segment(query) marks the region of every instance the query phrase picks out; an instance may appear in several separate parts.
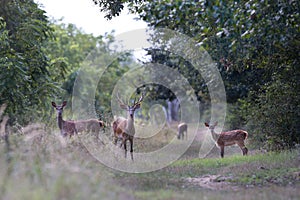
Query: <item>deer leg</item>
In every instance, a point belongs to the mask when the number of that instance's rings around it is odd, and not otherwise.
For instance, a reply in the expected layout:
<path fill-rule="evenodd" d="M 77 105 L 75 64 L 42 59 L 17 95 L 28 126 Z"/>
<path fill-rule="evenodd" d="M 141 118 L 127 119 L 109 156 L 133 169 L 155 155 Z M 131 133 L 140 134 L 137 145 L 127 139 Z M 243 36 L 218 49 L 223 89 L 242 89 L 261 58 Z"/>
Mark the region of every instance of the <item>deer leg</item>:
<path fill-rule="evenodd" d="M 67 134 L 65 131 L 61 130 L 61 134 L 64 138 L 65 136 L 66 138 Z"/>
<path fill-rule="evenodd" d="M 247 155 L 248 151 L 248 150 L 245 145 L 244 142 L 245 141 L 243 141 L 238 144 L 238 145 L 242 151 L 243 155 Z"/>
<path fill-rule="evenodd" d="M 127 151 L 127 145 L 126 144 L 127 140 L 125 138 L 123 141 L 125 151 Z"/>
<path fill-rule="evenodd" d="M 123 136 L 120 146 L 121 149 L 123 144 L 124 144 L 124 149 L 125 147 L 125 142 L 126 140 Z"/>
<path fill-rule="evenodd" d="M 113 142 L 116 146 L 118 139 L 118 137 L 114 136 L 114 142 Z"/>
<path fill-rule="evenodd" d="M 247 147 L 244 146 L 243 150 L 242 148 L 243 154 L 243 155 L 247 155 L 248 151 Z"/>
<path fill-rule="evenodd" d="M 130 143 L 130 152 L 133 152 L 133 139 L 131 138 L 129 139 Z"/>
<path fill-rule="evenodd" d="M 133 161 L 133 138 L 131 138 L 129 139 L 130 143 L 130 150 L 131 158 Z"/>
<path fill-rule="evenodd" d="M 224 146 L 220 146 L 220 151 L 221 149 L 220 155 L 221 153 L 221 158 L 225 157 L 224 156 Z"/>
<path fill-rule="evenodd" d="M 127 144 L 126 143 L 128 138 L 127 137 L 126 135 L 123 139 L 124 148 L 125 152 L 125 159 L 127 156 Z"/>

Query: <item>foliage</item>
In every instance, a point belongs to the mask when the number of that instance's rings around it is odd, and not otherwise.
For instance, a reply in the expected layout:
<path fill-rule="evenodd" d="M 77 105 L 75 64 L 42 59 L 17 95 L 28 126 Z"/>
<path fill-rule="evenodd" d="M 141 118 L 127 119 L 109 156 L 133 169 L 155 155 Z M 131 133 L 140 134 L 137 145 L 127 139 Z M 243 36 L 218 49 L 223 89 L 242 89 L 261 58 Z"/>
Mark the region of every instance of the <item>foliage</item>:
<path fill-rule="evenodd" d="M 111 35 L 104 36 L 100 36 L 96 37 L 91 34 L 87 34 L 78 28 L 73 24 L 65 24 L 58 21 L 53 21 L 51 25 L 54 31 L 53 35 L 55 40 L 49 40 L 44 47 L 48 57 L 51 61 L 50 66 L 53 70 L 50 70 L 51 76 L 55 80 L 56 80 L 65 91 L 58 97 L 64 99 L 69 99 L 72 93 L 73 89 L 73 85 L 76 77 L 81 66 L 83 61 L 85 60 L 89 53 L 93 51 L 96 47 L 101 48 L 107 51 L 108 46 L 106 45 L 105 40 L 109 39 Z"/>
<path fill-rule="evenodd" d="M 68 76 L 73 72 L 79 69 L 82 62 L 91 51 L 98 45 L 103 47 L 104 43 L 105 37 L 100 36 L 96 37 L 91 34 L 87 34 L 73 24 L 65 24 L 59 21 L 51 21 L 51 26 L 54 31 L 53 35 L 55 40 L 49 40 L 45 46 L 45 50 L 48 56 L 51 61 L 51 65 L 57 65 L 52 67 L 56 69 L 50 71 L 51 75 L 54 79 L 62 84 L 64 84 L 66 78 L 65 75 Z M 62 64 L 65 67 L 57 67 Z M 67 86 L 65 89 L 70 90 Z M 61 72 L 57 70 L 63 70 Z M 71 78 L 67 78 L 68 80 Z"/>
<path fill-rule="evenodd" d="M 44 11 L 40 9 L 34 1 L 17 1 L 3 1 L 0 10 L 0 64 L 1 72 L 0 76 L 1 82 L 0 105 L 5 103 L 9 106 L 6 110 L 10 117 L 10 124 L 23 125 L 27 124 L 33 121 L 48 121 L 51 108 L 50 102 L 55 101 L 70 100 L 72 96 L 74 82 L 83 63 L 91 52 L 98 52 L 98 63 L 103 63 L 110 58 L 116 56 L 112 46 L 114 39 L 113 34 L 108 34 L 96 37 L 91 34 L 87 34 L 72 24 L 64 24 L 57 21 L 49 22 Z M 126 70 L 128 65 L 133 61 L 129 59 L 130 54 L 125 54 L 111 63 L 111 67 L 104 77 L 105 81 L 98 89 L 96 105 L 100 107 L 99 112 L 107 111 L 110 106 L 110 101 L 112 85 Z"/>
<path fill-rule="evenodd" d="M 271 149 L 291 148 L 300 142 L 299 113 L 299 73 L 300 31 L 299 2 L 294 0 L 286 2 L 281 0 L 267 1 L 245 1 L 241 2 L 216 0 L 210 1 L 183 1 L 177 0 L 169 1 L 121 0 L 111 1 L 93 0 L 106 14 L 108 19 L 118 15 L 126 5 L 131 11 L 136 13 L 152 27 L 157 28 L 161 27 L 171 29 L 183 33 L 196 40 L 200 46 L 204 48 L 216 62 L 225 86 L 229 108 L 227 128 L 246 128 L 250 133 L 250 137 L 254 144 Z M 35 1 L 24 1 L 16 0 L 12 1 L 2 0 L 0 11 L 0 61 L 1 75 L 0 104 L 6 103 L 8 107 L 5 111 L 10 115 L 11 123 L 17 120 L 21 125 L 37 119 L 49 118 L 47 112 L 50 108 L 49 101 L 56 98 L 69 100 L 73 92 L 73 85 L 81 67 L 86 66 L 84 62 L 93 51 L 103 53 L 92 59 L 98 63 L 103 63 L 108 66 L 102 76 L 97 88 L 95 105 L 98 113 L 109 112 L 112 92 L 116 83 L 134 62 L 131 57 L 130 53 L 118 54 L 112 48 L 114 40 L 112 34 L 95 37 L 82 31 L 72 24 L 66 25 L 55 22 L 50 24 L 43 10 L 39 9 Z M 198 99 L 207 109 L 211 100 L 205 81 L 189 62 L 164 49 L 158 49 L 154 47 L 147 50 L 151 58 L 151 63 L 159 63 L 176 70 L 185 77 L 193 88 Z M 154 84 L 146 87 L 150 96 L 155 99 L 171 99 L 175 98 L 174 94 L 167 88 Z M 89 73 L 96 75 L 95 69 L 89 69 Z M 86 86 L 82 92 L 88 92 L 90 86 Z M 115 58 L 113 62 L 107 63 L 110 58 Z M 91 84 L 93 76 L 89 76 Z"/>
<path fill-rule="evenodd" d="M 283 82 L 279 79 L 275 80 L 271 83 L 263 88 L 263 92 L 258 95 L 258 99 L 251 103 L 251 107 L 248 105 L 249 113 L 249 123 L 248 125 L 255 139 L 256 145 L 262 146 L 270 150 L 277 150 L 293 148 L 300 143 L 299 131 L 300 129 L 300 98 L 299 93 L 294 91 L 299 91 L 299 84 L 293 80 L 296 80 L 292 78 L 288 81 Z M 297 77 L 299 78 L 299 72 L 294 71 L 294 73 L 298 73 Z"/>
<path fill-rule="evenodd" d="M 254 132 L 252 141 L 263 141 L 271 150 L 285 147 L 293 147 L 295 143 L 299 143 L 300 131 L 298 123 L 299 111 L 297 98 L 299 98 L 299 90 L 293 88 L 299 84 L 299 63 L 300 41 L 299 34 L 300 14 L 300 2 L 295 0 L 289 1 L 278 0 L 270 1 L 261 1 L 255 0 L 238 2 L 217 0 L 209 1 L 204 0 L 198 1 L 182 1 L 178 0 L 170 1 L 146 1 L 138 2 L 134 5 L 129 1 L 122 1 L 118 3 L 127 3 L 132 12 L 136 13 L 153 28 L 163 27 L 178 31 L 192 37 L 209 52 L 213 60 L 217 61 L 219 70 L 222 76 L 226 90 L 228 103 L 232 104 L 232 112 L 229 116 L 230 128 L 237 128 L 249 124 L 249 132 Z M 189 81 L 196 90 L 199 99 L 210 100 L 205 98 L 208 94 L 199 77 L 191 77 L 189 68 L 184 62 L 176 60 L 166 52 L 149 49 L 149 53 L 152 57 L 152 62 L 162 63 L 168 66 L 176 68 L 187 77 L 190 77 Z M 110 7 L 102 7 L 107 11 Z M 261 113 L 269 117 L 264 118 Z M 288 124 L 278 123 L 284 121 Z M 286 98 L 287 94 L 292 98 Z M 271 137 L 271 130 L 274 131 Z"/>
<path fill-rule="evenodd" d="M 46 46 L 48 56 L 53 61 L 55 65 L 65 65 L 65 68 L 56 68 L 59 69 L 65 70 L 65 76 L 61 76 L 57 71 L 51 71 L 51 76 L 55 78 L 60 84 L 64 91 L 61 95 L 57 96 L 58 101 L 67 100 L 71 101 L 72 97 L 83 99 L 96 90 L 95 97 L 95 105 L 90 105 L 96 108 L 97 115 L 102 115 L 105 113 L 110 112 L 111 102 L 111 96 L 114 86 L 121 76 L 128 70 L 128 66 L 132 65 L 133 61 L 129 52 L 121 54 L 114 50 L 116 44 L 113 34 L 114 33 L 97 36 L 93 36 L 92 34 L 87 34 L 72 24 L 65 24 L 58 21 L 54 21 L 52 27 L 54 30 L 54 34 L 55 40 L 49 41 Z M 84 79 L 84 83 L 89 83 L 81 87 L 80 96 L 74 96 L 73 89 L 75 81 L 80 73 L 85 73 Z M 95 89 L 91 87 L 95 85 Z M 95 81 L 100 81 L 96 83 Z"/>
<path fill-rule="evenodd" d="M 158 49 L 150 48 L 146 50 L 149 52 L 147 53 L 151 55 L 151 62 L 156 63 L 158 63 L 162 65 L 167 66 L 177 71 L 185 77 L 193 87 L 195 94 L 200 94 L 198 93 L 207 94 L 208 92 L 207 87 L 202 77 L 201 76 L 200 72 L 195 69 L 190 62 L 186 61 L 185 60 L 174 53 L 167 51 L 163 49 Z M 165 88 L 164 86 L 160 85 L 153 85 L 154 89 L 152 89 L 155 95 L 153 98 L 162 99 L 168 99 L 172 100 L 176 97 L 175 96 L 169 88 Z M 204 95 L 202 96 L 198 96 L 198 100 L 204 102 L 206 101 L 204 99 L 210 98 L 208 96 Z M 163 77 L 157 77 L 157 79 L 163 79 Z M 174 82 L 174 84 L 179 84 L 175 82 Z"/>
<path fill-rule="evenodd" d="M 111 19 L 114 17 L 119 16 L 119 15 L 124 8 L 125 7 L 125 3 L 129 3 L 132 7 L 137 6 L 145 0 L 125 0 L 127 1 L 121 0 L 108 1 L 106 0 L 93 0 L 94 3 L 99 6 L 101 12 L 106 12 L 105 18 L 106 17 L 107 19 Z"/>
<path fill-rule="evenodd" d="M 192 37 L 202 45 L 219 65 L 219 70 L 223 78 L 227 93 L 227 98 L 230 103 L 234 103 L 240 98 L 246 97 L 250 90 L 257 90 L 263 84 L 269 81 L 272 71 L 276 70 L 260 64 L 263 59 L 268 62 L 273 54 L 285 48 L 279 48 L 274 44 L 286 45 L 297 37 L 299 31 L 295 22 L 299 20 L 299 6 L 296 5 L 296 1 L 292 1 L 290 5 L 282 3 L 276 4 L 272 4 L 264 2 L 249 1 L 242 4 L 238 4 L 233 1 L 217 1 L 201 1 L 197 2 L 175 1 L 148 2 L 143 4 L 139 11 L 140 17 L 154 27 L 162 27 L 172 29 L 188 35 Z M 276 26 L 273 25 L 277 23 L 279 13 L 280 24 Z M 288 56 L 288 51 L 284 53 Z M 156 58 L 153 57 L 155 63 Z M 272 67 L 275 65 L 270 63 Z M 286 20 L 289 23 L 285 24 Z M 285 41 L 282 44 L 281 40 Z"/>
<path fill-rule="evenodd" d="M 43 49 L 43 44 L 52 37 L 52 30 L 48 24 L 48 21 L 43 10 L 39 9 L 37 5 L 31 0 L 27 1 L 1 1 L 0 16 L 0 41 L 1 45 L 0 50 L 0 66 L 1 70 L 0 79 L 1 81 L 0 104 L 7 103 L 8 107 L 6 111 L 10 116 L 11 122 L 17 120 L 21 123 L 28 123 L 35 115 L 31 112 L 34 110 L 37 115 L 41 114 L 38 108 L 46 104 L 49 97 L 59 93 L 59 89 L 50 75 L 49 70 L 49 61 Z M 30 113 L 30 115 L 25 115 Z"/>

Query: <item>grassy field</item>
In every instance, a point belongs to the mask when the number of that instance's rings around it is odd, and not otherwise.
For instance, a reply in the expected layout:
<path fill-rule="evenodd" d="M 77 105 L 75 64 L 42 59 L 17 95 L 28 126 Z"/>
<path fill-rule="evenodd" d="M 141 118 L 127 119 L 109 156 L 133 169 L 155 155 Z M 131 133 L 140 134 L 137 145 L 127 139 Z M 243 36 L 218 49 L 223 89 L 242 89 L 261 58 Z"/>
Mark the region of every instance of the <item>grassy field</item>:
<path fill-rule="evenodd" d="M 224 159 L 220 159 L 217 151 L 207 158 L 197 158 L 199 145 L 196 141 L 181 158 L 165 168 L 153 172 L 136 174 L 127 173 L 108 168 L 93 157 L 79 141 L 76 137 L 64 140 L 57 136 L 56 131 L 31 130 L 29 134 L 17 135 L 11 135 L 9 139 L 9 148 L 3 139 L 0 143 L 0 198 L 11 200 L 20 199 L 44 199 L 144 199 L 286 199 L 300 199 L 300 152 L 296 150 L 277 153 L 262 153 L 250 149 L 250 155 L 246 157 L 240 156 L 239 150 L 228 150 Z M 138 149 L 139 141 L 135 142 Z"/>

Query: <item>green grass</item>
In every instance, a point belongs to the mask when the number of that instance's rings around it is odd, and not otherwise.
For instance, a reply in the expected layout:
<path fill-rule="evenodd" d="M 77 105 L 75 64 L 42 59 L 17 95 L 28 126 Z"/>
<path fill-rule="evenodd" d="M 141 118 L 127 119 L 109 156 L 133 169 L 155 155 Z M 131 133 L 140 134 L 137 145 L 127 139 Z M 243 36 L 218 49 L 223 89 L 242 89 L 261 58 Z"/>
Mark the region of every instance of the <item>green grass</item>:
<path fill-rule="evenodd" d="M 296 159 L 298 155 L 296 151 L 285 151 L 280 153 L 272 152 L 264 154 L 258 154 L 250 156 L 244 156 L 236 155 L 228 157 L 222 158 L 224 159 L 216 158 L 199 159 L 181 160 L 177 161 L 172 165 L 175 166 L 198 165 L 202 166 L 206 168 L 215 168 L 222 167 L 235 164 L 240 164 L 254 162 L 262 162 L 266 164 L 279 163 L 283 162 L 283 161 Z"/>
<path fill-rule="evenodd" d="M 194 185 L 190 185 L 185 180 L 188 178 L 200 177 L 208 175 L 218 175 L 226 177 L 229 177 L 228 183 L 245 189 L 250 186 L 264 186 L 274 185 L 278 186 L 299 185 L 299 178 L 297 174 L 300 170 L 299 165 L 298 151 L 284 151 L 286 152 L 276 153 L 258 154 L 250 156 L 233 156 L 222 159 L 218 158 L 179 160 L 171 165 L 161 170 L 154 172 L 143 174 L 136 174 L 116 173 L 115 176 L 117 180 L 127 179 L 127 185 L 133 184 L 135 190 L 148 192 L 160 190 L 163 188 L 166 190 L 178 191 L 187 190 L 194 190 L 198 188 Z M 131 185 L 128 189 L 133 186 Z"/>
<path fill-rule="evenodd" d="M 167 199 L 271 199 L 300 199 L 299 184 L 300 163 L 298 150 L 275 153 L 257 154 L 246 156 L 229 155 L 224 158 L 181 158 L 170 165 L 158 171 L 140 174 L 123 173 L 104 166 L 91 156 L 83 145 L 74 138 L 67 140 L 64 145 L 53 133 L 49 132 L 41 138 L 34 138 L 26 141 L 23 136 L 14 135 L 10 137 L 11 152 L 7 153 L 4 141 L 0 141 L 0 198 L 5 199 L 123 199 L 156 199 L 160 200 Z M 224 190 L 219 190 L 210 189 L 188 182 L 188 178 L 196 178 L 208 175 L 218 175 L 231 178 L 225 181 L 220 180 L 220 184 L 224 183 L 230 185 Z M 198 148 L 194 148 L 196 152 Z"/>
<path fill-rule="evenodd" d="M 244 185 L 253 185 L 257 186 L 274 184 L 279 185 L 283 185 L 285 186 L 289 184 L 296 184 L 299 180 L 300 179 L 296 177 L 298 172 L 299 172 L 299 168 L 290 168 L 286 169 L 282 168 L 275 169 L 277 168 L 273 169 L 267 169 L 259 170 L 255 173 L 240 174 L 240 175 L 236 177 L 233 181 Z"/>

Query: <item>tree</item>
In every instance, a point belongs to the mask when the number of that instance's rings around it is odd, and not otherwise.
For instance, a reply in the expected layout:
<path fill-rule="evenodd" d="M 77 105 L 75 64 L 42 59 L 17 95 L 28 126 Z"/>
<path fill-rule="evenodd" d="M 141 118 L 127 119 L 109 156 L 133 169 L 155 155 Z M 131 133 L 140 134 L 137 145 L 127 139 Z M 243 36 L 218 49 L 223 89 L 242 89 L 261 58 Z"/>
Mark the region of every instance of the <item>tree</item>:
<path fill-rule="evenodd" d="M 96 108 L 96 110 L 98 117 L 104 117 L 101 115 L 111 112 L 111 96 L 116 83 L 134 62 L 132 56 L 129 52 L 120 54 L 114 50 L 115 41 L 113 33 L 98 36 L 94 36 L 86 33 L 72 24 L 65 24 L 55 20 L 51 26 L 55 32 L 53 34 L 55 39 L 48 41 L 45 47 L 48 56 L 54 64 L 51 63 L 52 68 L 57 69 L 50 72 L 52 77 L 58 82 L 64 91 L 56 97 L 60 100 L 66 100 L 70 101 L 75 98 L 78 99 L 84 99 L 82 103 L 83 107 L 89 107 L 92 109 Z M 93 105 L 86 105 L 84 100 L 89 94 L 94 92 L 95 89 L 95 100 Z M 80 87 L 80 95 L 77 95 L 77 92 L 74 93 L 74 84 L 76 81 L 85 83 Z M 59 70 L 63 70 L 64 77 L 59 73 Z M 63 64 L 65 68 L 58 67 Z M 82 75 L 84 73 L 87 74 L 79 77 L 78 74 Z M 82 78 L 85 80 L 77 80 Z M 108 62 L 113 59 L 111 63 Z M 94 81 L 98 81 L 99 78 L 99 83 Z"/>
<path fill-rule="evenodd" d="M 136 7 L 143 2 L 145 1 L 143 0 L 125 0 L 127 1 L 119 0 L 110 1 L 104 0 L 93 0 L 94 3 L 99 6 L 101 12 L 105 12 L 106 13 L 105 17 L 108 19 L 112 19 L 114 17 L 119 16 L 119 15 L 124 8 L 127 3 L 133 8 Z"/>
<path fill-rule="evenodd" d="M 207 50 L 214 60 L 218 62 L 218 67 L 223 79 L 226 88 L 227 98 L 232 105 L 239 106 L 234 109 L 236 117 L 230 118 L 236 120 L 233 124 L 258 124 L 262 123 L 267 126 L 258 126 L 254 130 L 253 136 L 263 135 L 266 129 L 271 130 L 270 134 L 266 134 L 260 143 L 271 144 L 273 140 L 279 141 L 281 145 L 276 145 L 272 147 L 292 147 L 295 143 L 299 143 L 299 129 L 297 117 L 299 113 L 298 102 L 294 99 L 299 97 L 299 89 L 292 89 L 299 84 L 299 59 L 300 39 L 299 34 L 300 14 L 300 2 L 295 0 L 289 1 L 278 0 L 270 1 L 245 1 L 241 2 L 216 0 L 186 1 L 175 0 L 171 1 L 165 1 L 117 1 L 119 6 L 127 3 L 131 11 L 136 13 L 152 27 L 157 28 L 161 27 L 171 29 L 185 34 L 195 39 L 203 47 Z M 165 51 L 158 55 L 156 51 L 151 51 L 152 61 L 168 63 L 170 57 L 165 56 Z M 183 62 L 170 63 L 180 70 Z M 101 7 L 108 12 L 111 6 Z M 284 105 L 293 109 L 279 109 Z M 277 123 L 287 120 L 289 124 Z M 296 98 L 285 98 L 286 95 L 292 96 Z M 245 113 L 241 118 L 237 115 L 241 113 Z M 255 142 L 260 142 L 258 137 Z M 110 13 L 112 17 L 115 11 Z M 269 97 L 275 98 L 271 101 Z M 272 124 L 269 120 L 276 122 Z M 262 117 L 266 115 L 270 117 Z"/>
<path fill-rule="evenodd" d="M 13 0 L 15 1 L 1 1 L 0 16 L 0 66 L 1 70 L 0 79 L 1 81 L 0 104 L 7 103 L 8 106 L 6 110 L 10 116 L 12 122 L 17 119 L 20 124 L 29 122 L 36 114 L 40 112 L 39 106 L 45 106 L 47 98 L 57 93 L 59 89 L 51 77 L 49 71 L 49 61 L 43 49 L 43 44 L 52 37 L 52 30 L 43 10 L 39 9 L 36 3 L 32 0 L 26 1 Z M 30 113 L 30 115 L 24 115 Z"/>
<path fill-rule="evenodd" d="M 76 77 L 76 73 L 80 67 L 82 63 L 89 53 L 94 50 L 98 46 L 105 46 L 105 42 L 106 36 L 98 36 L 96 37 L 91 34 L 87 34 L 82 30 L 78 28 L 73 24 L 65 24 L 58 21 L 51 22 L 51 27 L 53 30 L 53 39 L 48 41 L 45 45 L 44 48 L 50 61 L 50 68 L 53 70 L 49 70 L 52 78 L 58 83 L 67 91 L 63 94 L 61 98 L 68 98 L 68 95 L 71 95 L 72 91 L 72 86 Z"/>

